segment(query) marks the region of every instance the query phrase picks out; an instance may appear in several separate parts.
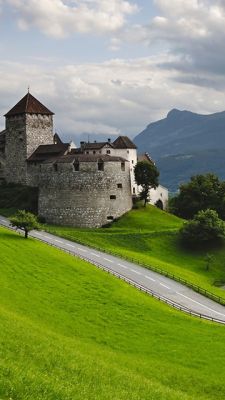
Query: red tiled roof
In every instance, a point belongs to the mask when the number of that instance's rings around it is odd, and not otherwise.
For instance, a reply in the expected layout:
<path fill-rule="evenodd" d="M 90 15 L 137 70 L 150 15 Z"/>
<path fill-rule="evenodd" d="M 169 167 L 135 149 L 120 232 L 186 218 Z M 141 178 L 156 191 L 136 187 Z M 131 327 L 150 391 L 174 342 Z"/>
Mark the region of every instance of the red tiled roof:
<path fill-rule="evenodd" d="M 113 148 L 114 147 L 111 142 L 106 141 L 108 142 L 100 142 L 88 143 L 90 142 L 86 143 L 86 141 L 83 145 L 83 149 L 86 150 L 92 150 L 101 149 L 106 145 L 107 145 Z"/>
<path fill-rule="evenodd" d="M 135 144 L 126 136 L 119 136 L 113 143 L 114 147 L 117 149 L 135 149 L 137 148 Z"/>
<path fill-rule="evenodd" d="M 54 113 L 47 108 L 28 92 L 10 111 L 5 114 L 6 117 L 11 116 L 27 113 L 33 114 L 54 115 Z"/>
<path fill-rule="evenodd" d="M 42 162 L 50 158 L 63 156 L 69 148 L 69 143 L 62 143 L 60 144 L 59 144 L 39 145 L 38 147 L 27 160 L 29 162 Z"/>
<path fill-rule="evenodd" d="M 139 154 L 138 157 L 138 162 L 145 161 L 155 165 L 155 163 L 153 159 L 152 159 L 148 153 L 143 153 L 145 154 Z"/>

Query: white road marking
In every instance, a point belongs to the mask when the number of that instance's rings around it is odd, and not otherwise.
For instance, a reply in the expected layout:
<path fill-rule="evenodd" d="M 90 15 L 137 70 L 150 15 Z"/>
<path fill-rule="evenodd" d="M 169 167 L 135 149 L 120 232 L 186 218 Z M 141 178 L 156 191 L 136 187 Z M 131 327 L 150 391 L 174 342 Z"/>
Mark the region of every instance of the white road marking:
<path fill-rule="evenodd" d="M 84 252 L 86 252 L 88 251 L 82 248 L 78 247 L 77 249 Z"/>
<path fill-rule="evenodd" d="M 107 258 L 104 258 L 104 260 L 109 261 L 107 262 L 113 263 L 113 261 Z"/>
<path fill-rule="evenodd" d="M 44 238 L 49 239 L 50 239 L 50 237 L 45 235 L 43 235 Z"/>
<path fill-rule="evenodd" d="M 215 313 L 220 315 L 225 316 L 225 314 L 223 314 L 212 309 L 208 307 L 203 304 L 198 302 L 198 301 L 192 299 L 187 296 L 184 295 L 178 292 L 176 292 L 177 294 L 197 304 Z"/>
<path fill-rule="evenodd" d="M 44 235 L 38 232 L 35 232 L 35 234 L 39 236 L 43 236 Z"/>
<path fill-rule="evenodd" d="M 63 244 L 63 242 L 59 240 L 55 239 L 54 240 L 55 242 Z"/>
<path fill-rule="evenodd" d="M 6 223 L 6 221 L 2 219 L 0 219 L 0 221 Z"/>
<path fill-rule="evenodd" d="M 125 269 L 128 269 L 128 267 L 122 264 L 118 263 L 119 266 Z"/>
<path fill-rule="evenodd" d="M 166 285 L 162 283 L 160 283 L 160 285 L 168 289 L 169 289 L 171 288 Z"/>
<path fill-rule="evenodd" d="M 95 256 L 99 258 L 100 258 L 100 255 L 99 255 L 95 253 L 91 252 L 91 255 Z"/>
<path fill-rule="evenodd" d="M 65 244 L 70 247 L 75 248 L 75 246 L 68 243 Z"/>
<path fill-rule="evenodd" d="M 131 271 L 139 275 L 141 275 L 141 273 L 133 269 L 131 269 Z"/>
<path fill-rule="evenodd" d="M 145 278 L 146 278 L 154 282 L 155 282 L 155 279 L 152 278 L 146 275 L 145 274 Z"/>

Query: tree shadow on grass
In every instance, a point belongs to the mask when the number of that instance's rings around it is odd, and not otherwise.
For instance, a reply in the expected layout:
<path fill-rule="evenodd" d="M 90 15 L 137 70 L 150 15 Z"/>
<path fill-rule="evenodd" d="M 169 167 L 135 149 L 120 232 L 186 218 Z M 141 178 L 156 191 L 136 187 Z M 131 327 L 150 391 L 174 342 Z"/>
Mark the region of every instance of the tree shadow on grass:
<path fill-rule="evenodd" d="M 7 232 L 1 232 L 0 239 L 1 239 L 5 238 L 3 239 L 16 240 L 20 240 L 24 239 L 24 235 L 22 234 L 17 233 L 16 231 L 14 232 L 9 231 Z"/>
<path fill-rule="evenodd" d="M 190 242 L 186 241 L 186 242 L 182 239 L 178 237 L 177 240 L 177 246 L 181 249 L 185 250 L 188 252 L 199 254 L 213 251 L 217 251 L 223 248 L 225 248 L 225 240 L 223 239 L 219 239 L 214 241 L 212 240 L 199 243 L 197 240 L 194 242 Z"/>

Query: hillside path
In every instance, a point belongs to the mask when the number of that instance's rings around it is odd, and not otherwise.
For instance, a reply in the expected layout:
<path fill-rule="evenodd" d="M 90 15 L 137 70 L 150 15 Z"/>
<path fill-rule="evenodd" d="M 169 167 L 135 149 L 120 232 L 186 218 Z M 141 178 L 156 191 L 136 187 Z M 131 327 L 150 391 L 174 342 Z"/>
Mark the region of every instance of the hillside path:
<path fill-rule="evenodd" d="M 155 272 L 128 261 L 94 249 L 42 231 L 33 231 L 29 233 L 31 237 L 38 239 L 46 243 L 77 256 L 114 274 L 123 278 L 131 283 L 135 283 L 142 288 L 148 290 L 152 291 L 155 297 L 160 297 L 164 301 L 168 300 L 169 303 L 174 303 L 198 315 L 200 314 L 204 317 L 211 318 L 225 322 L 225 307 L 202 295 L 183 285 L 182 284 Z M 9 227 L 9 221 L 7 218 L 0 216 L 0 225 L 7 227 Z"/>

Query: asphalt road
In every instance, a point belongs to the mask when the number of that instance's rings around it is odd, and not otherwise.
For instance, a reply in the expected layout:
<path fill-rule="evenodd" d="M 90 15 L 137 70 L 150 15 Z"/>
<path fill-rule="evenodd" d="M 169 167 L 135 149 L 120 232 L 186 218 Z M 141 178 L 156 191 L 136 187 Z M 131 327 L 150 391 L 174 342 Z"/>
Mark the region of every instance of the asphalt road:
<path fill-rule="evenodd" d="M 87 260 L 95 265 L 101 266 L 110 272 L 120 275 L 126 279 L 130 280 L 164 298 L 181 306 L 190 310 L 194 313 L 205 315 L 209 318 L 217 319 L 225 322 L 225 307 L 219 304 L 183 285 L 169 278 L 135 264 L 103 252 L 90 248 L 51 234 L 41 231 L 30 231 L 30 236 L 41 240 L 62 250 L 68 251 L 72 254 Z M 4 217 L 0 217 L 0 224 L 9 228 L 9 221 Z"/>

